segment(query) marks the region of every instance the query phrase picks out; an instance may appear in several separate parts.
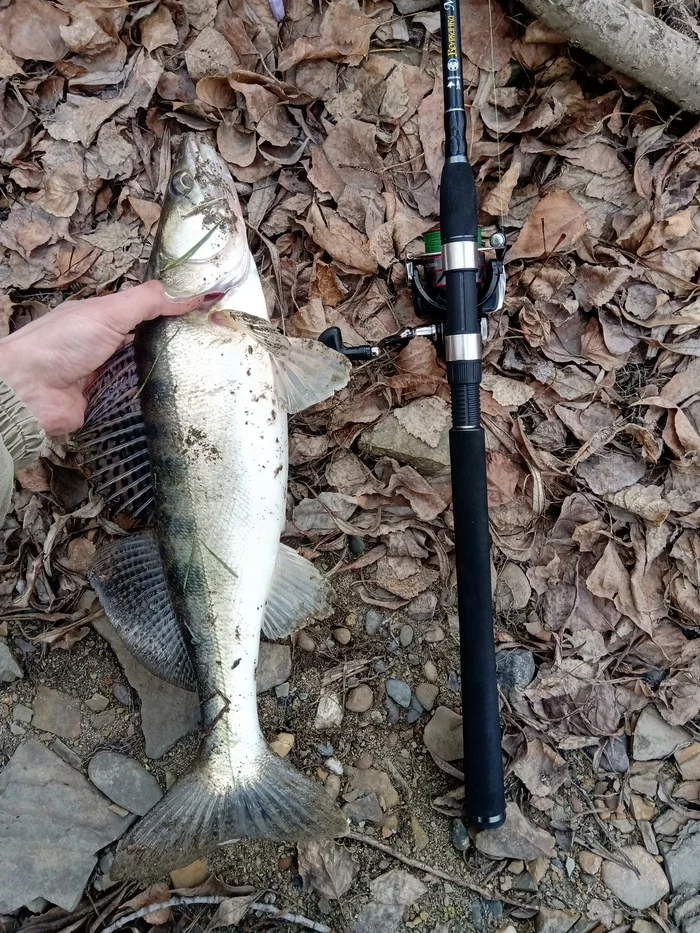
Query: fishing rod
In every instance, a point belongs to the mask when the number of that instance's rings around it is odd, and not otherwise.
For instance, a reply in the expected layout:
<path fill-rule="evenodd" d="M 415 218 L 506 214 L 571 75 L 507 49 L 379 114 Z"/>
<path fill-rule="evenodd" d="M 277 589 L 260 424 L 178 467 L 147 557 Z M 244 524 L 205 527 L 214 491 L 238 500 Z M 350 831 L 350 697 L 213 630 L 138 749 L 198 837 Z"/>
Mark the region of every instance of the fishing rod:
<path fill-rule="evenodd" d="M 440 189 L 440 225 L 424 237 L 425 256 L 406 258 L 406 269 L 417 315 L 435 320 L 426 326 L 408 327 L 373 346 L 346 347 L 338 327 L 329 328 L 318 339 L 354 360 L 374 359 L 384 351 L 403 346 L 416 335 L 430 338 L 445 360 L 452 405 L 452 427 L 449 431 L 461 663 L 462 716 L 464 744 L 465 820 L 476 829 L 496 828 L 505 821 L 505 801 L 492 609 L 485 438 L 480 411 L 482 342 L 486 314 L 502 308 L 505 290 L 505 236 L 500 230 L 491 235 L 487 246 L 482 246 L 478 220 L 476 188 L 467 153 L 459 6 L 458 0 L 440 0 L 444 100 L 445 156 Z"/>

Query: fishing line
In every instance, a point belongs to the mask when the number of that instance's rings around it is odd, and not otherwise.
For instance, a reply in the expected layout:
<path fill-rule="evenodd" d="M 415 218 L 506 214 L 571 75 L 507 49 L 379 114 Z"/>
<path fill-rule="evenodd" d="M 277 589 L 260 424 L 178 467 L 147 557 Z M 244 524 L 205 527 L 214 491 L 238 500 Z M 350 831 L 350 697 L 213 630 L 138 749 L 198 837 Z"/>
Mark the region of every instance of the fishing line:
<path fill-rule="evenodd" d="M 494 99 L 495 119 L 495 128 L 497 148 L 497 168 L 498 184 L 500 188 L 502 178 L 501 149 L 500 135 L 499 112 L 495 79 L 495 51 L 494 42 L 493 19 L 492 0 L 488 0 L 489 29 L 491 64 L 491 73 Z M 505 229 L 504 222 L 503 199 L 501 192 L 499 190 L 499 205 L 500 227 L 501 231 Z"/>

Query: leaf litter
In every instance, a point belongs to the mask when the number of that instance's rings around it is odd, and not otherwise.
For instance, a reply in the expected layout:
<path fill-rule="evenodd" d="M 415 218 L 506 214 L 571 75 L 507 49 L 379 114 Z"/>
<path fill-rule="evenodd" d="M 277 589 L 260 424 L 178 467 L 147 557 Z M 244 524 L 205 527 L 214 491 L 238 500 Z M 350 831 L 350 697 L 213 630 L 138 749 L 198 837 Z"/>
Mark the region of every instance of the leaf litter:
<path fill-rule="evenodd" d="M 679 773 L 664 730 L 682 728 L 691 752 L 700 708 L 698 529 L 700 525 L 700 312 L 696 296 L 700 258 L 698 129 L 643 91 L 567 49 L 560 36 L 491 2 L 492 44 L 483 0 L 462 0 L 463 52 L 470 103 L 469 144 L 486 232 L 502 221 L 509 242 L 506 308 L 489 320 L 481 398 L 487 437 L 496 625 L 510 820 L 494 843 L 481 836 L 465 855 L 439 801 L 459 799 L 458 770 L 427 753 L 422 733 L 438 709 L 459 710 L 453 528 L 447 445 L 449 395 L 443 365 L 425 339 L 356 372 L 340 397 L 292 420 L 290 447 L 291 477 L 285 540 L 332 572 L 341 596 L 340 612 L 295 642 L 291 693 L 259 697 L 265 731 L 295 733 L 294 763 L 319 776 L 344 805 L 381 813 L 380 823 L 359 821 L 361 831 L 404 857 L 412 850 L 411 816 L 430 833 L 425 863 L 490 887 L 517 925 L 539 908 L 570 910 L 609 930 L 623 923 L 624 892 L 606 890 L 585 851 L 624 864 L 623 849 L 640 844 L 653 856 L 668 853 L 680 830 L 697 818 L 697 777 Z M 170 165 L 171 144 L 184 129 L 212 132 L 236 179 L 267 299 L 278 324 L 291 334 L 313 337 L 336 325 L 348 344 L 377 340 L 416 323 L 401 260 L 438 218 L 443 106 L 435 4 L 404 1 L 289 2 L 281 25 L 266 0 L 97 4 L 12 0 L 0 9 L 0 322 L 3 332 L 37 319 L 63 300 L 133 285 L 143 277 Z M 12 717 L 18 703 L 31 707 L 35 682 L 82 697 L 128 695 L 123 673 L 91 626 L 98 608 L 84 574 L 98 543 L 129 525 L 90 493 L 68 444 L 51 441 L 40 464 L 22 472 L 0 542 L 1 633 L 22 671 L 0 706 L 3 762 L 27 736 L 50 740 Z M 243 844 L 243 880 L 358 931 L 397 922 L 459 930 L 463 916 L 490 917 L 486 903 L 417 872 L 396 879 L 383 851 L 340 843 L 284 853 L 257 843 Z M 85 757 L 106 744 L 144 759 L 140 727 L 150 712 L 111 705 L 102 721 L 84 711 L 82 735 L 68 750 Z M 345 712 L 341 731 L 314 733 L 313 722 L 329 669 L 344 701 L 348 690 L 367 685 L 374 700 L 366 713 Z M 346 767 L 371 757 L 391 784 L 386 754 L 413 794 L 396 804 L 325 767 L 334 755 Z M 93 912 L 81 906 L 69 917 L 20 915 L 27 930 L 91 929 Z M 150 766 L 163 783 L 183 768 L 191 749 L 186 739 Z M 384 692 L 387 677 L 406 681 L 414 705 L 402 710 Z M 244 905 L 231 902 L 215 923 L 246 923 Z M 236 847 L 212 866 L 231 879 Z M 658 758 L 635 760 L 633 739 L 657 750 Z M 93 899 L 108 875 L 108 859 L 95 870 Z M 177 924 L 179 907 L 146 923 Z M 167 885 L 134 896 L 167 900 Z M 112 917 L 120 897 L 95 902 Z M 351 635 L 344 646 L 331 635 L 340 625 Z"/>

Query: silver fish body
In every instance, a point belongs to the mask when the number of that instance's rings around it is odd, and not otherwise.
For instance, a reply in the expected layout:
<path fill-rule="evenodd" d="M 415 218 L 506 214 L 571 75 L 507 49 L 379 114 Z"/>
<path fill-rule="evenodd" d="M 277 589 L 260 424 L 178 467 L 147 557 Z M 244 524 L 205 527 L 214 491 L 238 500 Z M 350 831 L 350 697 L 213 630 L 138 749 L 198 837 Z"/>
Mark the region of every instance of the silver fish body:
<path fill-rule="evenodd" d="M 180 633 L 166 632 L 171 645 L 181 636 L 193 666 L 203 712 L 203 736 L 196 764 L 123 839 L 111 872 L 113 878 L 150 877 L 188 863 L 226 841 L 244 836 L 294 841 L 339 835 L 347 824 L 324 790 L 270 751 L 259 727 L 255 678 L 261 630 L 271 637 L 285 636 L 305 623 L 305 614 L 324 602 L 323 582 L 314 567 L 279 542 L 285 519 L 287 476 L 287 414 L 326 398 L 348 381 L 348 361 L 317 342 L 288 340 L 270 324 L 259 278 L 247 242 L 237 198 L 228 171 L 210 147 L 190 137 L 182 144 L 172 178 L 188 173 L 194 184 L 171 188 L 160 223 L 151 268 L 172 296 L 227 291 L 212 309 L 147 323 L 136 332 L 135 347 L 141 402 L 152 471 L 155 514 L 152 537 L 164 578 L 159 584 L 159 619 L 175 618 Z M 109 617 L 110 607 L 109 569 L 94 583 Z M 230 232 L 227 240 L 206 234 L 211 223 Z M 185 236 L 181 230 L 193 217 L 206 218 Z M 197 179 L 203 163 L 207 165 L 206 186 Z"/>

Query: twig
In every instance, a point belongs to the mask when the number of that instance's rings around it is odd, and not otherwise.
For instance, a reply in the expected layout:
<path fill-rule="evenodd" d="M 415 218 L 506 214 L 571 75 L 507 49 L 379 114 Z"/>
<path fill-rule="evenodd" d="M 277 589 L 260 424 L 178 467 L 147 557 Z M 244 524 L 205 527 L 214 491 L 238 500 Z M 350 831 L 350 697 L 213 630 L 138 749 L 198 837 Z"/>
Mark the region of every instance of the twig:
<path fill-rule="evenodd" d="M 518 907 L 528 907 L 528 905 L 499 893 L 467 881 L 440 869 L 434 868 L 418 860 L 400 854 L 383 844 L 371 838 L 359 833 L 347 832 L 343 838 L 366 844 L 392 857 L 408 866 L 425 872 L 446 881 L 469 890 L 488 900 L 500 900 L 510 905 Z"/>
<path fill-rule="evenodd" d="M 219 905 L 231 898 L 227 896 L 211 895 L 209 896 L 176 896 L 164 902 L 149 905 L 139 910 L 120 918 L 111 925 L 102 931 L 102 933 L 113 933 L 130 922 L 144 917 L 151 913 L 171 907 L 192 904 L 212 904 Z M 255 902 L 250 905 L 249 910 L 271 915 L 274 919 L 304 927 L 317 933 L 331 933 L 331 928 L 323 924 L 316 922 L 297 914 L 282 911 L 273 905 Z"/>

